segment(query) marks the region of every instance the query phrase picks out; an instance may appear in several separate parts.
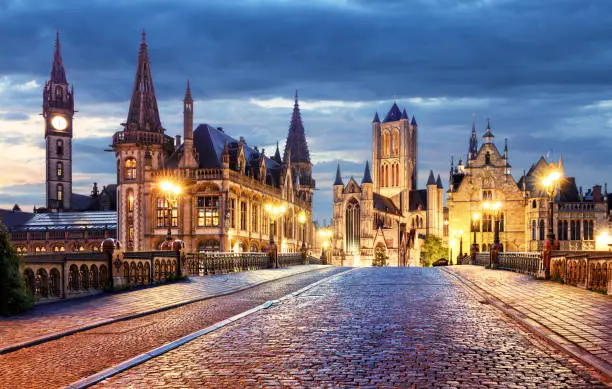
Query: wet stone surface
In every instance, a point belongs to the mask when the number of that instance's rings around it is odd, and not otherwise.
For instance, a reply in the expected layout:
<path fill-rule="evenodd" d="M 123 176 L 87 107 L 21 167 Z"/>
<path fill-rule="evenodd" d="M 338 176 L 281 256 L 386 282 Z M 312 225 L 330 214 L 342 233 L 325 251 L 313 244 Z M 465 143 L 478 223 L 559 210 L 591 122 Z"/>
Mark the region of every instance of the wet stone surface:
<path fill-rule="evenodd" d="M 495 308 L 480 301 L 477 296 L 434 268 L 366 268 L 357 270 L 314 288 L 300 296 L 256 313 L 100 383 L 97 387 L 146 387 L 150 388 L 185 387 L 292 387 L 404 387 L 408 388 L 439 387 L 565 388 L 604 387 L 589 375 L 590 371 L 536 339 Z"/>

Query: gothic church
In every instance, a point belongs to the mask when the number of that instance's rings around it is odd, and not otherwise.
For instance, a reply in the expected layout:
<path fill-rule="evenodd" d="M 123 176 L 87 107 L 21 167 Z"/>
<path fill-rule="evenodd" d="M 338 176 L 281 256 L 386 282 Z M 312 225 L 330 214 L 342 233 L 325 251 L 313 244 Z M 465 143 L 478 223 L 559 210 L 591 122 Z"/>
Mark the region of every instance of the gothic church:
<path fill-rule="evenodd" d="M 340 166 L 338 165 L 333 191 L 333 223 L 332 260 L 335 264 L 366 266 L 371 264 L 376 252 L 383 252 L 388 258 L 388 266 L 420 266 L 420 251 L 425 236 L 431 234 L 442 237 L 444 232 L 443 197 L 442 183 L 439 175 L 435 178 L 431 171 L 425 189 L 417 190 L 417 149 L 418 125 L 414 117 L 409 119 L 406 110 L 401 111 L 395 102 L 381 123 L 377 112 L 372 123 L 372 175 L 367 161 L 360 184 L 352 176 L 346 184 L 342 180 Z"/>

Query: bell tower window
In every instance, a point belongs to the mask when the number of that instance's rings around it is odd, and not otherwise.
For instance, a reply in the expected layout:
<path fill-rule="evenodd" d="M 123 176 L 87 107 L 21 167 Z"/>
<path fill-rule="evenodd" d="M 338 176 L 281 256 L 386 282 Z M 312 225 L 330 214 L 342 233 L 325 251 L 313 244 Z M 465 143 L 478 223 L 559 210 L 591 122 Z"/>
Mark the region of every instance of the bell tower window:
<path fill-rule="evenodd" d="M 57 198 L 58 202 L 62 202 L 63 201 L 63 197 L 64 189 L 62 184 L 58 184 L 57 187 Z"/>
<path fill-rule="evenodd" d="M 56 143 L 56 154 L 60 156 L 64 155 L 63 154 L 64 148 L 63 140 L 59 139 L 58 139 Z"/>
<path fill-rule="evenodd" d="M 64 173 L 63 167 L 63 163 L 61 162 L 57 162 L 56 166 L 56 170 L 57 176 L 58 178 L 62 178 Z"/>
<path fill-rule="evenodd" d="M 125 162 L 125 179 L 128 180 L 135 180 L 136 178 L 136 160 L 133 158 L 128 158 Z"/>
<path fill-rule="evenodd" d="M 394 130 L 392 136 L 392 154 L 394 155 L 398 155 L 399 153 L 399 132 L 396 130 Z"/>
<path fill-rule="evenodd" d="M 63 88 L 61 86 L 57 86 L 55 89 L 55 96 L 56 100 L 63 100 Z"/>

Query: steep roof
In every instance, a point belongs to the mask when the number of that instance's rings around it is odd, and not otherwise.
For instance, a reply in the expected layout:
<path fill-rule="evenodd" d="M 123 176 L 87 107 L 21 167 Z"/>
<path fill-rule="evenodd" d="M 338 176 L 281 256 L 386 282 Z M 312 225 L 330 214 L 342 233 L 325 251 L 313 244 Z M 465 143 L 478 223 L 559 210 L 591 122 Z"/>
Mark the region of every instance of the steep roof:
<path fill-rule="evenodd" d="M 62 83 L 66 84 L 67 80 L 63 62 L 60 46 L 59 31 L 57 31 L 56 34 L 55 50 L 53 63 L 50 77 L 50 81 L 54 83 Z"/>
<path fill-rule="evenodd" d="M 375 114 L 375 116 L 372 122 L 375 123 L 380 123 L 380 121 L 379 116 L 377 111 Z"/>
<path fill-rule="evenodd" d="M 14 211 L 10 210 L 0 209 L 0 220 L 4 226 L 5 226 L 10 230 L 14 228 L 24 224 L 36 214 L 30 212 Z"/>
<path fill-rule="evenodd" d="M 156 99 L 146 41 L 146 35 L 143 30 L 142 39 L 139 51 L 137 68 L 129 110 L 125 126 L 129 129 L 143 130 L 155 132 L 163 132 Z"/>
<path fill-rule="evenodd" d="M 285 160 L 289 151 L 292 162 L 310 163 L 310 157 L 303 124 L 299 107 L 297 90 L 296 89 L 294 106 L 291 120 L 284 152 Z"/>
<path fill-rule="evenodd" d="M 440 175 L 438 174 L 436 182 L 438 188 L 443 188 L 443 186 Z"/>
<path fill-rule="evenodd" d="M 414 211 L 418 210 L 419 206 L 420 206 L 422 210 L 427 210 L 427 189 L 422 189 L 420 190 L 411 190 L 409 193 L 409 210 Z"/>
<path fill-rule="evenodd" d="M 374 208 L 378 210 L 383 212 L 390 213 L 398 215 L 401 215 L 401 211 L 390 198 L 384 196 L 374 192 L 373 197 Z"/>
<path fill-rule="evenodd" d="M 430 170 L 430 174 L 426 185 L 436 185 L 436 180 L 434 175 L 433 170 Z"/>
<path fill-rule="evenodd" d="M 401 118 L 402 114 L 399 108 L 395 102 L 394 102 L 392 106 L 386 116 L 383 122 L 386 123 L 386 122 L 390 122 L 399 121 Z"/>
<path fill-rule="evenodd" d="M 340 167 L 340 166 L 338 162 L 337 168 L 335 180 L 333 185 L 343 185 L 343 180 L 342 182 Z"/>

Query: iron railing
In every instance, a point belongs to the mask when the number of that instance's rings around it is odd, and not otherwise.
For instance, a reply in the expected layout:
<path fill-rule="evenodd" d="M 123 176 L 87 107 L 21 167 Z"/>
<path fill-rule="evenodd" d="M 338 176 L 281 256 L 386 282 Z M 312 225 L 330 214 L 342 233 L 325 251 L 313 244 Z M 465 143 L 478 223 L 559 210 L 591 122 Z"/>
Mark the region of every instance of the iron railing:
<path fill-rule="evenodd" d="M 543 266 L 543 262 L 540 253 L 535 252 L 500 252 L 498 255 L 498 268 L 527 274 L 537 277 L 542 276 L 544 271 Z"/>

